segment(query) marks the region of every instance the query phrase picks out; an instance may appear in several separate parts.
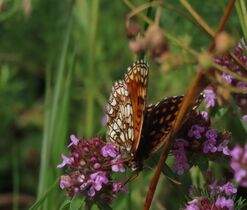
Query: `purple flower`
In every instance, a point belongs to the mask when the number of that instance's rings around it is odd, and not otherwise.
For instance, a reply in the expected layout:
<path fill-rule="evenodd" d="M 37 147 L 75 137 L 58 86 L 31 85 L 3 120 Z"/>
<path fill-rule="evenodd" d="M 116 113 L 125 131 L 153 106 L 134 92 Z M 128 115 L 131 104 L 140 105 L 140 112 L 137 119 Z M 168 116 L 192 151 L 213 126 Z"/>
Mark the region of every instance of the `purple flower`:
<path fill-rule="evenodd" d="M 117 158 L 111 161 L 112 165 L 112 167 L 111 167 L 113 172 L 117 172 L 124 173 L 125 171 L 124 165 L 121 163 L 121 160 L 119 156 Z"/>
<path fill-rule="evenodd" d="M 204 95 L 205 95 L 204 99 L 206 103 L 206 107 L 208 108 L 216 106 L 215 105 L 216 96 L 212 88 L 210 87 L 206 88 L 204 91 Z"/>
<path fill-rule="evenodd" d="M 231 159 L 231 168 L 232 168 L 234 172 L 234 176 L 235 180 L 239 183 L 240 186 L 247 187 L 247 150 L 247 144 L 243 147 L 238 146 L 240 145 L 235 146 L 235 147 L 230 153 L 232 158 Z"/>
<path fill-rule="evenodd" d="M 213 140 L 211 139 L 216 140 L 217 136 L 218 136 L 217 131 L 213 129 L 209 129 L 206 133 L 205 136 L 208 138 L 206 139 Z"/>
<path fill-rule="evenodd" d="M 208 112 L 204 111 L 201 111 L 200 113 L 202 117 L 206 120 L 210 119 L 208 117 Z"/>
<path fill-rule="evenodd" d="M 210 139 L 206 141 L 203 143 L 203 152 L 207 154 L 207 153 L 211 152 L 213 153 L 217 151 L 217 147 L 215 146 L 216 144 L 216 140 L 214 139 Z"/>
<path fill-rule="evenodd" d="M 231 199 L 226 199 L 225 197 L 221 197 L 219 196 L 216 201 L 215 204 L 215 206 L 221 209 L 224 209 L 222 208 L 229 210 L 233 210 L 234 208 L 234 201 Z"/>
<path fill-rule="evenodd" d="M 62 168 L 66 165 L 71 165 L 74 161 L 73 157 L 69 158 L 67 157 L 63 154 L 61 154 L 62 160 L 63 158 L 62 164 L 61 162 L 58 166 L 57 164 L 57 168 Z"/>
<path fill-rule="evenodd" d="M 127 192 L 127 190 L 125 186 L 125 183 L 121 182 L 115 182 L 117 183 L 113 183 L 113 192 Z"/>
<path fill-rule="evenodd" d="M 229 196 L 236 193 L 237 191 L 237 190 L 233 185 L 233 183 L 229 182 L 227 182 L 227 183 L 219 188 L 221 192 L 223 192 L 228 196 Z"/>
<path fill-rule="evenodd" d="M 198 125 L 193 125 L 189 131 L 188 130 L 188 135 L 189 137 L 193 137 L 193 135 L 196 139 L 200 139 L 202 136 L 202 134 L 205 130 L 205 128 Z"/>
<path fill-rule="evenodd" d="M 186 206 L 186 210 L 200 210 L 200 209 L 196 204 L 192 203 L 193 204 L 190 204 Z"/>
<path fill-rule="evenodd" d="M 230 84 L 231 84 L 233 77 L 231 75 L 224 73 L 223 72 L 222 76 L 227 83 Z"/>
<path fill-rule="evenodd" d="M 87 181 L 87 185 L 91 185 L 91 186 L 88 191 L 88 196 L 90 197 L 94 197 L 96 193 L 96 191 L 100 191 L 101 190 L 103 185 L 107 184 L 109 182 L 106 172 L 99 171 L 99 172 L 94 173 L 90 175 L 90 179 Z"/>
<path fill-rule="evenodd" d="M 67 146 L 70 147 L 73 145 L 77 146 L 75 145 L 77 145 L 79 141 L 76 137 L 76 136 L 72 134 L 71 136 L 70 134 L 70 137 L 71 143 Z"/>
<path fill-rule="evenodd" d="M 179 148 L 172 151 L 173 156 L 174 154 L 174 159 L 173 168 L 177 173 L 177 174 L 181 175 L 185 172 L 184 171 L 190 168 L 190 164 L 189 166 L 187 158 L 184 148 Z"/>
<path fill-rule="evenodd" d="M 70 176 L 64 175 L 65 176 L 61 176 L 60 179 L 60 188 L 63 189 L 67 188 L 71 186 L 71 180 Z"/>
<path fill-rule="evenodd" d="M 79 139 L 72 135 L 71 136 L 71 141 L 67 149 L 70 151 L 70 156 L 61 155 L 63 160 L 61 164 L 58 165 L 59 168 L 65 167 L 66 175 L 62 175 L 60 179 L 60 187 L 66 190 L 68 196 L 72 197 L 76 194 L 86 196 L 90 200 L 96 199 L 100 202 L 106 202 L 110 204 L 112 200 L 116 195 L 118 191 L 115 191 L 117 186 L 112 183 L 121 183 L 121 178 L 113 176 L 115 171 L 119 171 L 121 172 L 125 171 L 124 165 L 122 162 L 121 164 L 117 163 L 114 166 L 114 171 L 111 170 L 112 165 L 112 161 L 121 161 L 122 159 L 121 155 L 115 146 L 110 144 L 106 144 L 104 141 L 97 137 L 92 138 L 91 140 L 83 139 Z M 124 183 L 121 189 L 119 185 L 119 192 L 125 188 Z"/>
<path fill-rule="evenodd" d="M 230 151 L 228 147 L 229 140 L 228 142 L 228 140 L 224 140 L 219 146 L 218 144 L 217 151 L 221 152 L 225 155 L 230 155 Z"/>
<path fill-rule="evenodd" d="M 237 82 L 237 87 L 240 88 L 247 88 L 247 83 L 242 81 L 238 81 L 240 82 Z"/>
<path fill-rule="evenodd" d="M 115 158 L 117 155 L 117 150 L 115 146 L 116 145 L 111 144 L 107 144 L 102 148 L 101 152 L 103 157 L 110 157 Z"/>

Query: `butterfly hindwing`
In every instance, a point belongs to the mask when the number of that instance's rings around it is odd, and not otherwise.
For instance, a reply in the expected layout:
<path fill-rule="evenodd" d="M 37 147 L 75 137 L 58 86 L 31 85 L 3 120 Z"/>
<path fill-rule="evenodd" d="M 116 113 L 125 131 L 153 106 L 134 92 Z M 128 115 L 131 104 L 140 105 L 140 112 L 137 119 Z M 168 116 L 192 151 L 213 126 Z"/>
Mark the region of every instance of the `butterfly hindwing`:
<path fill-rule="evenodd" d="M 133 115 L 130 98 L 129 95 L 126 84 L 122 81 L 121 80 L 116 82 L 112 88 L 112 92 L 110 96 L 107 108 L 108 122 L 108 130 L 107 135 L 109 140 L 113 143 L 117 145 L 123 150 L 130 151 L 133 140 Z"/>
<path fill-rule="evenodd" d="M 183 99 L 183 96 L 177 96 L 175 97 L 169 97 L 164 99 L 158 103 L 154 105 L 150 105 L 146 108 L 142 133 L 140 141 L 140 147 L 138 151 L 138 152 L 142 154 L 136 154 L 144 157 L 141 158 L 146 159 L 153 153 L 159 149 L 163 143 L 162 139 L 169 133 L 176 117 L 180 106 Z"/>
<path fill-rule="evenodd" d="M 184 96 L 175 96 L 166 98 L 154 105 L 150 105 L 146 107 L 143 127 L 140 142 L 140 146 L 138 149 L 136 156 L 137 159 L 146 159 L 152 154 L 160 148 L 164 143 L 165 138 L 171 130 L 174 124 L 177 115 L 180 109 Z M 200 96 L 195 103 L 192 109 L 192 111 L 198 108 L 203 98 L 203 95 Z M 188 113 L 184 120 L 184 122 L 189 118 L 190 113 Z"/>

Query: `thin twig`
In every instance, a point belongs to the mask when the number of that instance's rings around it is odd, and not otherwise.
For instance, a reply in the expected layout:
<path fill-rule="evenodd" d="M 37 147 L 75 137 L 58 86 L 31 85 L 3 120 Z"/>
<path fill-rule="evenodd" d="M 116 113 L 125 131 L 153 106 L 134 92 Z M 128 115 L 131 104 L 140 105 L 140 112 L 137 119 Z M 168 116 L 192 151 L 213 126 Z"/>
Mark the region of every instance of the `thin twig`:
<path fill-rule="evenodd" d="M 184 6 L 196 20 L 205 31 L 212 37 L 216 36 L 215 35 L 215 32 L 213 30 L 200 15 L 195 11 L 191 5 L 191 4 L 188 3 L 187 0 L 180 0 L 180 1 Z"/>

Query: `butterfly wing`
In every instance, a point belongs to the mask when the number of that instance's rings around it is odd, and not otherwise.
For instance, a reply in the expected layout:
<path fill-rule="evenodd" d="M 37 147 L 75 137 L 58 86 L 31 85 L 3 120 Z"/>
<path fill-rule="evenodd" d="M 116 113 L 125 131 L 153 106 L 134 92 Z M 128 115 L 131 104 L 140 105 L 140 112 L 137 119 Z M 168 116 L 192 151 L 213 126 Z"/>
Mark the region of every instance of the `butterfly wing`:
<path fill-rule="evenodd" d="M 133 140 L 133 135 L 134 131 L 133 124 L 133 110 L 132 110 L 130 98 L 127 87 L 125 83 L 125 82 L 120 80 L 120 81 L 115 82 L 114 86 L 112 88 L 112 92 L 110 96 L 107 108 L 108 123 L 107 140 L 108 140 L 115 144 L 119 146 L 121 150 L 125 150 L 129 152 L 131 149 L 132 144 Z"/>
<path fill-rule="evenodd" d="M 121 150 L 132 156 L 136 151 L 138 147 L 141 133 L 144 116 L 144 111 L 146 103 L 146 99 L 147 89 L 146 91 L 147 83 L 148 71 L 149 69 L 147 64 L 143 61 L 137 61 L 129 68 L 127 74 L 125 74 L 124 80 L 117 81 L 112 88 L 112 92 L 110 96 L 109 101 L 107 108 L 108 122 L 108 127 L 107 138 L 113 143 L 119 146 Z"/>
<path fill-rule="evenodd" d="M 146 104 L 147 88 L 148 78 L 149 68 L 147 64 L 143 61 L 135 62 L 131 68 L 130 68 L 125 76 L 125 80 L 130 96 L 131 103 L 133 111 L 133 117 L 134 135 L 134 139 L 131 150 L 132 154 L 134 154 L 135 153 L 137 149 L 139 144 L 142 127 L 144 118 L 144 112 Z"/>
<path fill-rule="evenodd" d="M 144 160 L 146 159 L 163 145 L 165 138 L 171 130 L 174 123 L 182 102 L 184 96 L 176 96 L 174 97 L 169 97 L 164 99 L 158 103 L 154 105 L 150 105 L 146 108 L 145 113 L 143 128 L 140 141 L 140 145 L 136 154 L 136 158 L 140 160 L 140 159 Z M 199 98 L 192 109 L 194 110 L 198 107 L 202 100 L 202 98 Z"/>

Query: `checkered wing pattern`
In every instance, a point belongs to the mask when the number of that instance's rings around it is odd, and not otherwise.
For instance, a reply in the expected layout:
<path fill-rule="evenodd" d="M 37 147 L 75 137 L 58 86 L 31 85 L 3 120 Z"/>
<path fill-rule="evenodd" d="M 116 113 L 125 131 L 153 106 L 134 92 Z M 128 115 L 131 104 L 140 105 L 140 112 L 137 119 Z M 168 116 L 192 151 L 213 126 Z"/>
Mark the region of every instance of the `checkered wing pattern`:
<path fill-rule="evenodd" d="M 140 145 L 136 154 L 136 158 L 145 160 L 146 159 L 163 145 L 165 138 L 171 130 L 174 124 L 177 115 L 182 103 L 184 96 L 176 96 L 170 97 L 164 99 L 158 103 L 154 105 L 150 105 L 146 107 L 145 112 L 144 122 L 140 141 Z M 203 96 L 200 96 L 196 102 L 192 110 L 193 111 L 197 109 L 202 100 Z M 189 117 L 189 114 L 186 116 Z M 186 121 L 187 117 L 185 120 Z"/>
<path fill-rule="evenodd" d="M 128 68 L 128 72 L 125 74 L 124 80 L 117 81 L 112 88 L 112 92 L 110 96 L 108 106 L 107 105 L 108 124 L 107 139 L 113 143 L 119 146 L 121 150 L 126 151 L 129 156 L 133 156 L 138 148 L 144 117 L 144 112 L 146 104 L 147 86 L 149 69 L 147 64 L 143 61 L 136 61 L 132 66 Z"/>

